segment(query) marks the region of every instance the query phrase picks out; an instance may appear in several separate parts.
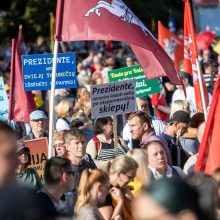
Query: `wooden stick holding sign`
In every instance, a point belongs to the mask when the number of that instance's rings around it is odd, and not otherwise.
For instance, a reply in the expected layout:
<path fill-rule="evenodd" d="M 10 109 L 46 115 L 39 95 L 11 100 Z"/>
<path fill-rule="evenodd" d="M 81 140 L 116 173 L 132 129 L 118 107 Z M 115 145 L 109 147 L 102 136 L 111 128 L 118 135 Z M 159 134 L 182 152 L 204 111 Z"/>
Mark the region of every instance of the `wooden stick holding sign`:
<path fill-rule="evenodd" d="M 91 95 L 92 115 L 92 119 L 104 117 L 113 115 L 113 128 L 114 140 L 114 144 L 116 155 L 117 157 L 119 154 L 118 146 L 117 125 L 117 115 L 124 114 L 130 112 L 134 112 L 136 109 L 136 98 L 135 81 L 136 80 L 133 79 L 129 80 L 125 80 L 117 82 L 91 86 Z"/>
<path fill-rule="evenodd" d="M 116 158 L 119 154 L 118 143 L 117 126 L 117 117 L 115 114 L 113 117 L 113 128 L 114 142 L 114 146 L 116 154 Z"/>

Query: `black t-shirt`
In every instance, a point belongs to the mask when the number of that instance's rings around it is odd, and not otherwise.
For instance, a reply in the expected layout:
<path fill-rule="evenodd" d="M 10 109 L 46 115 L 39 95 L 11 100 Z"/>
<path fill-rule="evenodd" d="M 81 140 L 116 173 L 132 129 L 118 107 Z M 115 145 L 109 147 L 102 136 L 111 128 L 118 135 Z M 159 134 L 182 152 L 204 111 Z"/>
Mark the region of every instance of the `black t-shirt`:
<path fill-rule="evenodd" d="M 71 165 L 73 166 L 73 170 L 75 173 L 75 179 L 73 189 L 72 193 L 73 191 L 73 205 L 75 205 L 77 197 L 77 193 L 80 180 L 81 176 L 82 173 L 84 169 L 88 168 L 89 169 L 96 169 L 96 168 L 95 164 L 88 161 L 84 159 L 83 158 L 82 164 L 77 166 L 75 165 Z"/>
<path fill-rule="evenodd" d="M 189 154 L 184 150 L 179 141 L 179 140 L 174 137 L 168 136 L 167 134 L 163 133 L 161 137 L 161 138 L 167 142 L 169 149 L 171 153 L 172 161 L 172 165 L 175 166 L 181 166 L 179 167 L 183 168 L 185 164 L 189 157 Z M 178 163 L 178 156 L 180 161 Z"/>
<path fill-rule="evenodd" d="M 105 201 L 103 203 L 99 203 L 98 202 L 97 207 L 100 208 L 108 206 L 112 206 L 113 208 L 112 197 L 111 199 L 111 194 L 108 194 L 106 197 Z"/>
<path fill-rule="evenodd" d="M 43 208 L 43 212 L 45 217 L 49 219 L 52 218 L 59 217 L 59 215 L 51 199 L 46 193 L 42 192 L 38 192 L 38 198 Z"/>
<path fill-rule="evenodd" d="M 30 189 L 25 188 L 16 186 L 14 185 L 8 185 L 10 186 L 1 187 L 0 190 L 0 219 L 3 220 L 40 220 L 45 219 L 43 220 L 48 220 L 50 215 L 49 211 L 45 213 L 46 210 L 44 206 L 38 197 L 37 193 Z"/>

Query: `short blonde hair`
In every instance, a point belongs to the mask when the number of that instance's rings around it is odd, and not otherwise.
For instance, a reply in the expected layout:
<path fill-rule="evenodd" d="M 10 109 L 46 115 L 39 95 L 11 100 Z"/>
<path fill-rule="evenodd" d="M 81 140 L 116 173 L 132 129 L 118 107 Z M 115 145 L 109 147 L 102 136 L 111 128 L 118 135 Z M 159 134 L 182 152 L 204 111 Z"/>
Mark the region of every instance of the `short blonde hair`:
<path fill-rule="evenodd" d="M 67 145 L 71 145 L 70 144 L 73 139 L 80 139 L 85 138 L 85 136 L 82 130 L 78 129 L 79 128 L 76 128 L 72 129 L 68 131 L 66 131 L 66 133 L 64 137 L 65 137 L 65 142 Z"/>
<path fill-rule="evenodd" d="M 71 108 L 73 108 L 73 104 L 70 100 L 66 99 L 65 99 L 63 100 L 59 103 L 59 104 L 55 106 L 55 112 L 57 113 L 58 117 L 67 117 L 69 116 L 68 113 Z"/>
<path fill-rule="evenodd" d="M 62 140 L 60 141 L 64 140 L 64 132 L 62 131 L 54 131 L 53 136 L 53 142 L 55 142 L 57 140 Z"/>
<path fill-rule="evenodd" d="M 176 111 L 181 110 L 189 112 L 190 110 L 190 103 L 186 100 L 178 100 L 174 101 L 171 105 L 170 118 Z"/>
<path fill-rule="evenodd" d="M 123 155 L 116 157 L 113 161 L 113 162 L 108 164 L 107 171 L 109 174 L 113 174 L 118 172 L 119 173 L 125 173 L 138 168 L 138 165 L 136 161 L 130 157 L 125 155 Z"/>

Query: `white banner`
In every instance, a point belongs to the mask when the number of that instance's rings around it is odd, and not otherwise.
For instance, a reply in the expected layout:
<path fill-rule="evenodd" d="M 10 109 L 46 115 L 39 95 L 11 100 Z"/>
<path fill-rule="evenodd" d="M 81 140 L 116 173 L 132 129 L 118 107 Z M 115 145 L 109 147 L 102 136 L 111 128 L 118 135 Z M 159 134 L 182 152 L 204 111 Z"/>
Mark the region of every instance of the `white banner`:
<path fill-rule="evenodd" d="M 92 98 L 91 96 L 92 108 L 92 119 L 97 118 L 114 115 L 124 114 L 130 112 L 134 112 L 136 109 L 136 99 L 135 80 L 131 79 L 133 80 L 125 80 L 113 83 L 108 83 L 99 85 L 91 86 L 91 92 Z"/>

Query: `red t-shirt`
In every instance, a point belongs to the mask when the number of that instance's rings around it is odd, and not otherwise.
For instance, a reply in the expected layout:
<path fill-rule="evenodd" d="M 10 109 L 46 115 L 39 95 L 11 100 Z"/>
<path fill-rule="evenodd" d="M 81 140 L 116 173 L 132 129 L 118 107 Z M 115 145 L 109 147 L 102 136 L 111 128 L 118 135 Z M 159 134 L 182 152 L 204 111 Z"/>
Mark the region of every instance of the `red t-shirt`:
<path fill-rule="evenodd" d="M 162 95 L 159 93 L 155 94 L 153 94 L 151 98 L 152 107 L 157 107 L 158 105 L 165 106 L 166 106 L 166 102 L 165 95 L 162 94 Z M 168 114 L 161 111 L 157 109 L 156 110 L 156 116 L 160 118 L 161 118 L 161 120 L 165 121 L 167 120 L 169 116 Z"/>

